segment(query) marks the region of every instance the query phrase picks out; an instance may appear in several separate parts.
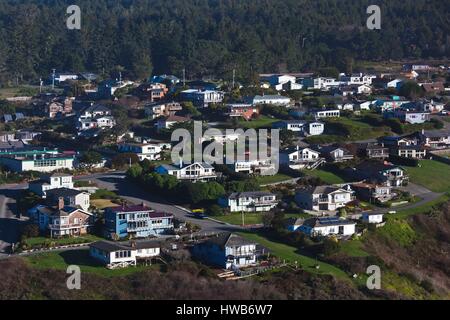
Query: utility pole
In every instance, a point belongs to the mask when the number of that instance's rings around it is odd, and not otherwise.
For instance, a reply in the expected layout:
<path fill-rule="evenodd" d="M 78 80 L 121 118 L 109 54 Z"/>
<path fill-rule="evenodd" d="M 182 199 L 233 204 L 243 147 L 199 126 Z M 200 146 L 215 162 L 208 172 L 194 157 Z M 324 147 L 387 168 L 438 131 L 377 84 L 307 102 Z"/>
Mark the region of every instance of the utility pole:
<path fill-rule="evenodd" d="M 245 227 L 245 220 L 244 213 L 245 212 L 241 211 L 242 215 L 242 226 Z"/>
<path fill-rule="evenodd" d="M 186 85 L 186 70 L 187 69 L 183 68 L 183 87 L 187 86 Z"/>
<path fill-rule="evenodd" d="M 56 69 L 52 69 L 53 73 L 52 74 L 52 90 L 54 90 L 55 86 L 55 77 Z"/>
<path fill-rule="evenodd" d="M 235 87 L 235 83 L 236 69 L 233 69 L 233 73 L 232 84 L 232 89 L 236 88 Z"/>
<path fill-rule="evenodd" d="M 43 82 L 41 77 L 39 80 L 39 92 L 42 93 L 42 88 Z"/>

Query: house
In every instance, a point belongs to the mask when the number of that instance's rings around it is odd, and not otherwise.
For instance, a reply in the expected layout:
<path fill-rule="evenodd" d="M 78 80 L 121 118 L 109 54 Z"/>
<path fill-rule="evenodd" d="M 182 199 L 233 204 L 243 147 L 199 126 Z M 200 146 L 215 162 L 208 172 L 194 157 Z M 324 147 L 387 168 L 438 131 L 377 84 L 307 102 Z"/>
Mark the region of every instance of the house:
<path fill-rule="evenodd" d="M 369 183 L 381 184 L 387 186 L 397 187 L 402 186 L 408 182 L 408 177 L 406 174 L 404 169 L 398 166 L 387 163 L 376 161 L 365 161 L 358 165 L 354 168 L 348 171 L 353 174 L 356 179 L 364 180 L 368 180 Z"/>
<path fill-rule="evenodd" d="M 403 146 L 409 146 L 418 145 L 418 139 L 415 137 L 411 135 L 406 135 L 408 136 L 387 136 L 380 138 L 381 143 L 389 148 Z"/>
<path fill-rule="evenodd" d="M 375 143 L 369 143 L 365 144 L 360 144 L 359 148 L 366 157 L 370 159 L 385 159 L 389 157 L 389 152 L 390 154 L 389 148 L 385 147 L 385 146 L 382 142 L 381 144 Z"/>
<path fill-rule="evenodd" d="M 137 94 L 140 99 L 144 100 L 148 100 L 151 102 L 155 102 L 163 100 L 168 91 L 168 89 L 166 85 L 161 83 L 147 83 L 140 85 L 137 89 Z"/>
<path fill-rule="evenodd" d="M 430 113 L 426 112 L 416 111 L 412 111 L 403 109 L 399 108 L 401 109 L 397 109 L 390 111 L 384 112 L 383 114 L 385 118 L 396 118 L 405 123 L 416 124 L 421 124 L 431 120 L 431 116 L 430 118 Z"/>
<path fill-rule="evenodd" d="M 297 147 L 287 149 L 280 151 L 280 166 L 284 167 L 288 167 L 295 170 L 306 168 L 316 168 L 326 161 L 320 157 L 320 153 L 310 148 L 301 148 L 297 146 Z"/>
<path fill-rule="evenodd" d="M 203 181 L 214 180 L 218 177 L 213 166 L 207 163 L 196 162 L 191 164 L 182 164 L 178 167 L 174 165 L 161 165 L 156 168 L 154 172 L 164 175 L 166 174 L 174 176 L 179 180 L 198 181 Z"/>
<path fill-rule="evenodd" d="M 254 160 L 247 159 L 243 160 L 235 160 L 231 167 L 234 172 L 241 173 L 260 175 L 275 175 L 277 172 L 277 168 L 275 164 L 270 160 Z"/>
<path fill-rule="evenodd" d="M 46 172 L 50 172 L 67 169 L 72 170 L 73 169 L 74 155 L 65 153 L 61 154 L 54 150 L 19 150 L 0 154 L 0 164 L 1 164 L 7 167 L 12 171 L 17 172 L 31 171 Z"/>
<path fill-rule="evenodd" d="M 109 269 L 123 268 L 130 266 L 136 266 L 141 261 L 145 262 L 159 256 L 161 251 L 161 243 L 157 240 L 148 240 L 144 241 L 132 241 L 122 242 L 100 241 L 90 244 L 89 249 L 90 256 L 105 265 Z"/>
<path fill-rule="evenodd" d="M 364 101 L 366 102 L 362 102 L 358 104 L 358 109 L 361 111 L 367 111 L 371 110 L 372 105 L 373 107 L 374 101 Z"/>
<path fill-rule="evenodd" d="M 25 144 L 21 141 L 9 141 L 5 142 L 0 142 L 0 155 L 3 153 L 13 152 L 15 151 L 24 150 L 25 148 Z"/>
<path fill-rule="evenodd" d="M 70 236 L 80 236 L 88 233 L 94 222 L 94 217 L 91 213 L 76 207 L 66 206 L 63 198 L 59 198 L 57 206 L 45 206 L 39 205 L 29 210 L 28 212 L 30 216 L 39 226 L 40 231 L 44 232 L 48 232 L 51 238 L 55 237 Z"/>
<path fill-rule="evenodd" d="M 426 83 L 422 84 L 422 88 L 423 88 L 426 94 L 430 95 L 434 95 L 439 94 L 445 92 L 445 87 L 443 82 L 435 82 L 431 83 Z"/>
<path fill-rule="evenodd" d="M 146 238 L 152 236 L 157 236 L 168 233 L 173 230 L 173 215 L 168 213 L 156 212 L 143 204 L 139 205 L 110 207 L 105 209 L 105 224 L 106 236 L 113 239 L 122 239 L 127 237 L 134 238 Z"/>
<path fill-rule="evenodd" d="M 435 149 L 439 149 L 446 148 L 450 147 L 450 131 L 448 130 L 434 130 L 430 131 L 422 130 L 421 132 L 417 134 L 419 140 L 421 144 L 422 144 L 426 147 L 429 147 Z"/>
<path fill-rule="evenodd" d="M 439 103 L 435 101 L 431 100 L 430 102 L 421 102 L 417 104 L 417 109 L 418 111 L 427 112 L 433 114 L 441 113 L 444 109 L 445 111 L 445 104 L 443 103 Z"/>
<path fill-rule="evenodd" d="M 385 88 L 387 89 L 391 88 L 398 89 L 396 90 L 400 89 L 404 82 L 402 79 L 395 79 L 390 81 L 389 81 L 385 84 Z"/>
<path fill-rule="evenodd" d="M 129 81 L 115 80 L 109 79 L 111 80 L 106 80 L 102 82 L 98 85 L 97 94 L 98 98 L 101 99 L 109 99 L 113 97 L 117 90 L 124 88 L 128 86 L 133 85 L 133 82 Z"/>
<path fill-rule="evenodd" d="M 410 146 L 399 146 L 395 148 L 391 148 L 390 151 L 391 154 L 397 156 L 405 158 L 422 159 L 426 158 L 427 152 L 426 148 L 420 145 L 412 145 Z"/>
<path fill-rule="evenodd" d="M 146 159 L 152 161 L 160 159 L 162 150 L 162 148 L 159 144 L 145 143 L 120 143 L 118 147 L 119 152 L 126 153 L 133 153 L 137 155 L 140 161 L 142 161 Z"/>
<path fill-rule="evenodd" d="M 381 185 L 365 183 L 358 183 L 356 184 L 352 184 L 352 188 L 355 192 L 357 198 L 372 203 L 383 203 L 391 200 L 397 195 L 392 192 L 392 187 L 390 186 Z"/>
<path fill-rule="evenodd" d="M 220 91 L 212 90 L 203 90 L 195 89 L 190 89 L 181 91 L 180 96 L 182 100 L 191 101 L 195 106 L 200 108 L 204 108 L 208 107 L 212 103 L 221 103 L 224 97 L 224 93 Z"/>
<path fill-rule="evenodd" d="M 188 122 L 191 120 L 189 118 L 173 115 L 170 116 L 158 119 L 156 126 L 157 130 L 168 129 L 169 129 L 174 125 L 178 123 L 183 123 Z"/>
<path fill-rule="evenodd" d="M 315 187 L 309 187 L 296 190 L 295 200 L 298 205 L 302 208 L 307 210 L 318 211 L 335 211 L 340 208 L 345 207 L 346 205 L 354 200 L 353 191 L 350 187 L 344 188 L 333 186 L 319 186 Z"/>
<path fill-rule="evenodd" d="M 46 197 L 49 204 L 53 205 L 57 204 L 60 199 L 63 199 L 65 206 L 74 207 L 78 207 L 87 212 L 90 207 L 90 193 L 74 189 L 64 188 L 58 188 L 56 189 L 51 189 L 46 192 Z"/>
<path fill-rule="evenodd" d="M 364 223 L 373 224 L 379 224 L 383 223 L 383 219 L 384 215 L 383 213 L 378 213 L 364 212 L 361 219 Z"/>
<path fill-rule="evenodd" d="M 259 108 L 250 104 L 240 103 L 238 104 L 227 104 L 226 106 L 228 111 L 226 115 L 233 118 L 234 117 L 241 117 L 246 120 L 250 120 L 259 115 Z"/>
<path fill-rule="evenodd" d="M 324 123 L 313 121 L 315 122 L 310 122 L 298 120 L 283 120 L 285 121 L 280 121 L 272 123 L 272 127 L 278 129 L 282 129 L 301 133 L 306 136 L 314 136 L 323 134 L 325 127 Z"/>
<path fill-rule="evenodd" d="M 152 76 L 150 81 L 153 83 L 162 83 L 167 84 L 171 86 L 175 85 L 179 83 L 180 83 L 180 79 L 173 75 L 169 75 L 163 74 L 165 75 L 160 75 Z"/>
<path fill-rule="evenodd" d="M 313 114 L 316 119 L 329 118 L 339 118 L 340 116 L 340 110 L 336 109 L 338 110 L 322 110 L 314 112 Z"/>
<path fill-rule="evenodd" d="M 55 173 L 53 174 L 44 176 L 37 180 L 29 182 L 29 190 L 44 198 L 46 197 L 46 192 L 50 190 L 63 188 L 68 189 L 74 189 L 73 176 L 69 174 L 59 173 Z"/>
<path fill-rule="evenodd" d="M 72 109 L 73 99 L 64 97 L 65 98 L 58 98 L 44 104 L 43 116 L 53 119 L 57 117 L 61 117 L 72 113 Z"/>
<path fill-rule="evenodd" d="M 302 83 L 305 88 L 310 89 L 327 91 L 333 88 L 335 88 L 341 85 L 341 82 L 334 78 L 328 77 L 320 77 L 314 78 L 308 77 L 310 78 L 305 78 Z"/>
<path fill-rule="evenodd" d="M 227 232 L 211 238 L 202 243 L 195 245 L 192 251 L 193 256 L 202 261 L 208 264 L 225 269 L 231 269 L 233 270 L 257 265 L 257 243 L 246 239 L 238 235 Z"/>
<path fill-rule="evenodd" d="M 293 90 L 301 90 L 303 87 L 303 85 L 296 82 L 297 80 L 295 76 L 287 75 L 271 75 L 267 77 L 262 77 L 261 81 L 267 81 L 271 87 L 278 91 L 282 91 L 284 90 L 288 91 Z"/>
<path fill-rule="evenodd" d="M 291 99 L 288 97 L 280 95 L 267 95 L 259 96 L 261 95 L 256 95 L 255 97 L 249 98 L 246 99 L 248 103 L 254 106 L 261 105 L 272 105 L 283 106 L 287 106 L 291 104 Z"/>
<path fill-rule="evenodd" d="M 182 105 L 177 102 L 167 102 L 169 103 L 161 102 L 157 102 L 155 103 L 147 104 L 144 108 L 146 116 L 152 119 L 156 119 L 160 117 L 167 117 L 174 116 L 176 112 L 181 111 L 182 109 Z"/>
<path fill-rule="evenodd" d="M 230 212 L 262 212 L 269 211 L 276 207 L 278 203 L 277 199 L 275 194 L 268 192 L 259 192 L 247 192 L 233 193 L 227 197 L 219 199 L 219 204 L 224 207 L 229 208 Z"/>
<path fill-rule="evenodd" d="M 77 73 L 73 73 L 65 72 L 63 73 L 58 73 L 50 75 L 50 81 L 52 81 L 54 80 L 56 84 L 59 84 L 63 82 L 70 81 L 78 80 L 79 79 L 79 75 Z"/>
<path fill-rule="evenodd" d="M 288 219 L 287 224 L 287 230 L 293 232 L 297 231 L 303 224 L 305 221 L 305 219 L 301 218 L 291 218 L 293 219 Z"/>
<path fill-rule="evenodd" d="M 332 162 L 343 162 L 347 161 L 352 160 L 354 159 L 354 155 L 349 152 L 346 148 L 333 145 L 325 146 L 318 145 L 313 147 L 312 148 L 312 149 L 320 153 L 321 157 L 322 157 Z"/>
<path fill-rule="evenodd" d="M 110 109 L 102 105 L 96 105 L 90 106 L 84 109 L 80 114 L 78 118 L 77 127 L 78 130 L 81 131 L 95 129 L 113 128 L 116 123 L 114 118 Z"/>
<path fill-rule="evenodd" d="M 298 230 L 313 238 L 318 237 L 338 236 L 341 237 L 345 236 L 346 237 L 352 236 L 356 231 L 356 222 L 344 219 L 340 219 L 337 217 L 322 217 L 320 218 L 315 218 L 307 219 L 298 229 Z"/>
<path fill-rule="evenodd" d="M 398 99 L 379 99 L 375 101 L 374 105 L 377 109 L 383 113 L 387 111 L 390 111 L 395 110 L 401 107 L 406 104 L 408 104 L 411 102 L 406 100 Z"/>
<path fill-rule="evenodd" d="M 339 80 L 343 83 L 344 83 L 349 86 L 354 85 L 364 85 L 371 86 L 373 81 L 376 77 L 375 75 L 371 75 L 360 73 L 358 74 L 353 74 L 346 76 L 348 75 L 343 74 L 341 75 Z"/>

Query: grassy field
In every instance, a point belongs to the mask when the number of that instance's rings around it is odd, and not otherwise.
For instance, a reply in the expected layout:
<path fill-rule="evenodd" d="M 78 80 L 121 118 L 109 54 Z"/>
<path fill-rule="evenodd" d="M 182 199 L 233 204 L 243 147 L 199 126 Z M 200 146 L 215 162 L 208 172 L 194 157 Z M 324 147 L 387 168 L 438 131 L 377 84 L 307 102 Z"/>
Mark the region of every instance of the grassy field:
<path fill-rule="evenodd" d="M 409 176 L 411 181 L 418 184 L 423 186 L 435 192 L 450 192 L 450 166 L 446 164 L 437 161 L 431 160 L 424 160 L 420 162 L 421 167 L 405 167 Z"/>
<path fill-rule="evenodd" d="M 110 207 L 116 207 L 119 206 L 111 201 L 112 200 L 107 199 L 93 199 L 95 200 L 91 200 L 91 206 L 96 207 L 96 208 L 101 210 Z"/>
<path fill-rule="evenodd" d="M 103 239 L 94 235 L 83 235 L 85 236 L 67 238 L 55 239 L 48 238 L 46 237 L 41 237 L 29 238 L 24 241 L 27 245 L 32 247 L 35 246 L 49 245 L 56 246 L 70 245 L 74 244 L 87 243 L 103 240 L 105 239 Z"/>
<path fill-rule="evenodd" d="M 257 183 L 260 185 L 264 185 L 281 182 L 293 179 L 293 177 L 283 174 L 275 174 L 277 175 L 269 176 L 258 176 L 256 179 Z"/>
<path fill-rule="evenodd" d="M 331 172 L 317 169 L 312 171 L 308 170 L 303 171 L 306 175 L 319 178 L 328 184 L 340 184 L 345 183 L 344 179 Z"/>
<path fill-rule="evenodd" d="M 24 258 L 31 267 L 42 269 L 46 269 L 67 270 L 68 265 L 75 265 L 79 266 L 82 272 L 94 273 L 95 274 L 106 277 L 117 276 L 124 276 L 153 268 L 159 269 L 160 265 L 156 264 L 151 266 L 143 266 L 131 267 L 123 269 L 109 270 L 89 256 L 89 250 L 85 249 L 79 249 L 81 250 L 76 250 L 61 252 L 42 253 L 29 256 Z"/>
<path fill-rule="evenodd" d="M 280 120 L 273 118 L 272 118 L 265 116 L 261 116 L 257 119 L 249 121 L 241 120 L 240 119 L 238 127 L 240 128 L 247 129 L 254 128 L 252 129 L 267 128 L 271 128 L 273 123 Z"/>
<path fill-rule="evenodd" d="M 237 225 L 242 225 L 242 214 L 240 213 L 230 213 L 232 214 L 222 216 L 214 217 L 214 219 L 230 224 Z M 263 219 L 264 213 L 244 213 L 244 221 L 246 225 L 250 225 L 261 224 L 263 223 Z M 307 214 L 285 214 L 285 218 L 304 218 L 309 217 Z"/>
<path fill-rule="evenodd" d="M 257 242 L 271 251 L 271 253 L 281 259 L 285 259 L 287 263 L 288 262 L 292 263 L 297 261 L 302 268 L 306 271 L 313 273 L 320 274 L 329 274 L 341 279 L 349 279 L 348 275 L 340 269 L 331 265 L 306 256 L 302 255 L 298 253 L 296 248 L 282 243 L 271 241 L 264 237 L 260 235 L 255 233 L 245 232 L 241 232 L 240 235 L 250 240 Z M 316 269 L 316 265 L 318 265 L 320 269 Z"/>

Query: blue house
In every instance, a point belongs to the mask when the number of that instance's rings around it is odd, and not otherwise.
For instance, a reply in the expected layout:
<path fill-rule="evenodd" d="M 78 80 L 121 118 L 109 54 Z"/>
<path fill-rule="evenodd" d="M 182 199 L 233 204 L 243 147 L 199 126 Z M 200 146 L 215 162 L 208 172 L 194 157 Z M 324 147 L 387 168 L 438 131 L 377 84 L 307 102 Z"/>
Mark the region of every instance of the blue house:
<path fill-rule="evenodd" d="M 107 237 L 112 238 L 118 237 L 120 240 L 127 237 L 134 238 L 146 238 L 151 236 L 155 236 L 168 233 L 169 231 L 173 230 L 173 215 L 165 213 L 157 212 L 143 205 L 138 205 L 136 206 L 122 206 L 107 208 L 105 211 L 105 224 Z"/>
<path fill-rule="evenodd" d="M 226 269 L 236 269 L 244 267 L 252 266 L 257 264 L 257 252 L 256 248 L 257 244 L 255 242 L 247 240 L 237 235 L 227 232 L 213 237 L 208 240 L 193 247 L 192 254 L 198 259 L 208 264 Z"/>

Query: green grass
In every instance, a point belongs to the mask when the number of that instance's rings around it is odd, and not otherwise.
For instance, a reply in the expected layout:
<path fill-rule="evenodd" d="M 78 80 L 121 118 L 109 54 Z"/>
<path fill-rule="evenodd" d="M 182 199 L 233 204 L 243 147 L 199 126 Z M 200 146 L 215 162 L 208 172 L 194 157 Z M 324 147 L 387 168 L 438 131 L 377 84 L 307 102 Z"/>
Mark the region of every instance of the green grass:
<path fill-rule="evenodd" d="M 364 252 L 363 243 L 361 240 L 351 240 L 349 241 L 345 241 L 341 242 L 341 251 L 351 257 L 368 257 L 369 255 L 365 250 Z"/>
<path fill-rule="evenodd" d="M 53 247 L 58 246 L 70 245 L 75 244 L 88 243 L 103 240 L 105 240 L 94 235 L 83 235 L 85 236 L 57 239 L 53 239 L 45 237 L 41 237 L 29 238 L 25 240 L 26 244 L 31 247 L 37 246 L 52 245 Z"/>
<path fill-rule="evenodd" d="M 312 171 L 308 170 L 303 171 L 306 175 L 319 178 L 323 181 L 328 184 L 341 184 L 346 183 L 344 179 L 331 172 L 317 169 Z"/>
<path fill-rule="evenodd" d="M 431 160 L 424 160 L 420 162 L 421 167 L 405 167 L 409 176 L 411 181 L 418 184 L 423 186 L 435 192 L 450 192 L 450 166 L 446 164 L 437 161 Z"/>
<path fill-rule="evenodd" d="M 415 208 L 403 210 L 398 211 L 396 214 L 391 216 L 389 215 L 386 216 L 387 220 L 398 219 L 404 219 L 410 216 L 416 215 L 419 214 L 424 214 L 429 212 L 434 208 L 432 207 L 440 205 L 450 200 L 450 195 L 446 194 L 438 198 L 423 205 L 419 206 Z"/>
<path fill-rule="evenodd" d="M 82 272 L 92 273 L 98 275 L 106 277 L 117 276 L 124 276 L 154 268 L 159 268 L 159 263 L 151 266 L 140 266 L 121 269 L 109 270 L 94 259 L 89 256 L 89 249 L 81 249 L 79 250 L 60 252 L 41 253 L 25 257 L 24 258 L 30 266 L 39 269 L 44 269 L 67 270 L 68 265 L 75 265 L 79 266 Z"/>
<path fill-rule="evenodd" d="M 215 219 L 229 224 L 238 225 L 242 225 L 242 214 L 240 213 L 230 213 L 232 214 L 222 216 L 212 217 Z M 264 213 L 244 213 L 245 220 L 244 218 L 244 220 L 246 225 L 250 225 L 261 224 Z"/>
<path fill-rule="evenodd" d="M 409 224 L 406 220 L 394 219 L 388 221 L 384 227 L 377 230 L 377 232 L 384 237 L 393 240 L 398 243 L 402 246 L 405 247 L 411 246 L 419 237 L 414 230 Z"/>
<path fill-rule="evenodd" d="M 396 273 L 388 271 L 383 271 L 381 279 L 381 286 L 383 290 L 394 291 L 413 299 L 430 299 L 430 294 L 426 290 L 416 283 L 404 276 L 399 275 Z"/>
<path fill-rule="evenodd" d="M 348 275 L 340 269 L 334 266 L 317 260 L 297 253 L 297 248 L 281 243 L 272 241 L 260 235 L 255 233 L 245 232 L 241 232 L 240 235 L 248 239 L 256 242 L 270 250 L 271 253 L 280 259 L 285 260 L 290 263 L 297 261 L 300 265 L 305 271 L 317 274 L 326 274 L 335 276 L 336 278 L 345 279 L 349 279 Z M 314 267 L 318 264 L 321 268 L 317 269 Z"/>
<path fill-rule="evenodd" d="M 273 122 L 279 121 L 279 119 L 267 117 L 268 116 L 261 116 L 257 119 L 255 119 L 250 121 L 240 120 L 238 124 L 238 128 L 249 129 L 270 128 L 271 128 Z"/>
<path fill-rule="evenodd" d="M 256 177 L 256 180 L 259 185 L 264 185 L 286 181 L 293 179 L 293 177 L 283 174 L 275 174 L 277 175 L 269 176 L 260 176 Z"/>

